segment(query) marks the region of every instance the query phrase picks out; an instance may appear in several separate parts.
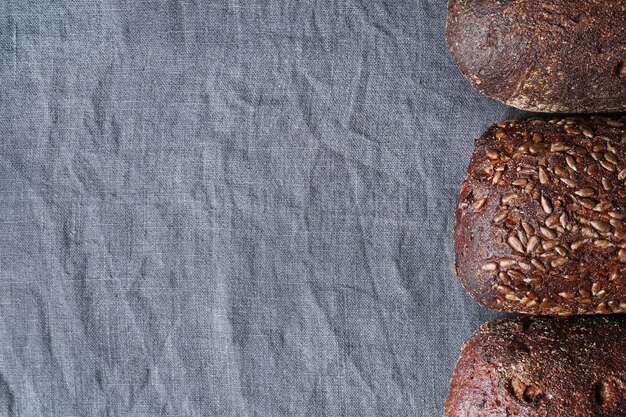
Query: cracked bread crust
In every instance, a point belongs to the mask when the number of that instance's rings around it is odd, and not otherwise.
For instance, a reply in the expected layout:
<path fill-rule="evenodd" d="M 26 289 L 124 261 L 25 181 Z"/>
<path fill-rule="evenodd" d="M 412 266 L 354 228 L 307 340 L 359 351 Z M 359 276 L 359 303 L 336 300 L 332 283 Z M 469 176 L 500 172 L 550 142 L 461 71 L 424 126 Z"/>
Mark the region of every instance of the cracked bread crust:
<path fill-rule="evenodd" d="M 626 416 L 626 319 L 622 316 L 577 317 L 565 319 L 527 316 L 493 321 L 485 324 L 465 343 L 453 374 L 445 406 L 445 417 L 615 417 Z"/>
<path fill-rule="evenodd" d="M 584 113 L 621 111 L 626 109 L 626 2 L 619 0 L 600 1 L 596 0 L 547 0 L 530 2 L 525 0 L 449 0 L 446 37 L 452 55 L 461 72 L 477 90 L 506 104 L 528 111 Z"/>

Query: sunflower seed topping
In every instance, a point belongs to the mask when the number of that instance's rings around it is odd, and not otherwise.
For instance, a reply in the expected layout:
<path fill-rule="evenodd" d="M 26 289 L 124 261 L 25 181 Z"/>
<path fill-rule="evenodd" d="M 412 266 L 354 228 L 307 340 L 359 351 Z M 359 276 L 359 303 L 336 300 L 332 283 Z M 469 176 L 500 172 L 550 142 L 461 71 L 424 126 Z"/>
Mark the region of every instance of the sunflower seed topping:
<path fill-rule="evenodd" d="M 479 197 L 474 203 L 475 211 L 477 211 L 481 209 L 484 205 L 487 200 L 488 197 L 486 196 L 481 196 L 483 197 Z"/>
<path fill-rule="evenodd" d="M 554 231 L 548 228 L 541 226 L 540 229 L 541 233 L 548 239 L 550 239 L 552 240 L 556 239 L 557 235 Z"/>
<path fill-rule="evenodd" d="M 575 194 L 581 197 L 589 197 L 593 195 L 594 195 L 595 191 L 594 192 L 593 188 L 587 187 L 588 188 L 583 188 L 576 191 L 575 190 Z"/>
<path fill-rule="evenodd" d="M 546 197 L 542 195 L 541 198 L 541 205 L 543 209 L 543 211 L 547 214 L 551 214 L 553 210 L 553 208 L 551 203 Z"/>
<path fill-rule="evenodd" d="M 518 252 L 523 253 L 525 253 L 524 247 L 518 237 L 514 236 L 515 235 L 510 235 L 507 240 L 507 242 L 512 248 Z"/>
<path fill-rule="evenodd" d="M 488 262 L 484 264 L 483 263 L 482 270 L 487 271 L 496 271 L 497 269 L 497 264 L 494 262 Z"/>
<path fill-rule="evenodd" d="M 593 227 L 597 230 L 601 232 L 609 232 L 611 229 L 611 225 L 603 221 L 598 220 L 594 220 L 590 222 Z"/>

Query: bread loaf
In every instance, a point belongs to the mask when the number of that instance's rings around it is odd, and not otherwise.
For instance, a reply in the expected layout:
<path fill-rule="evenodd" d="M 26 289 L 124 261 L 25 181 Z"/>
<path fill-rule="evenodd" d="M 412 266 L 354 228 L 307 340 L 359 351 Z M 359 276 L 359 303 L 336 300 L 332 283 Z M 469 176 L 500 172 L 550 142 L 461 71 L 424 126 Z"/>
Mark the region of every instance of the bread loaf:
<path fill-rule="evenodd" d="M 458 362 L 453 374 L 445 406 L 445 417 L 622 417 L 626 416 L 626 319 L 622 316 L 588 317 L 578 317 L 566 319 L 527 317 L 499 320 L 484 324 L 464 345 Z"/>
<path fill-rule="evenodd" d="M 535 314 L 571 315 L 576 314 L 626 312 L 626 162 L 626 116 L 612 118 L 591 116 L 583 118 L 534 119 L 498 123 L 487 130 L 476 142 L 467 175 L 462 184 L 455 222 L 455 270 L 466 290 L 476 301 L 489 308 Z"/>
<path fill-rule="evenodd" d="M 446 36 L 452 54 L 461 72 L 482 93 L 512 106 L 531 111 L 552 112 L 597 112 L 626 110 L 626 0 L 549 0 L 537 1 L 515 0 L 449 0 Z"/>

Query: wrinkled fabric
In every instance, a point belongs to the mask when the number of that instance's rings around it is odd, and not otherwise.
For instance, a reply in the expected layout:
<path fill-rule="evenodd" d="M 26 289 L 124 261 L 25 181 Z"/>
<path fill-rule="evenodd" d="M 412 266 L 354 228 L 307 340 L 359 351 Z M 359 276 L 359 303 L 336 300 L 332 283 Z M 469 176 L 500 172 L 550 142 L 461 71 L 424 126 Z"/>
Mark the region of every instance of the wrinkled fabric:
<path fill-rule="evenodd" d="M 489 124 L 521 114 L 474 92 L 454 67 L 443 38 L 446 1 L 180 1 L 2 1 L 0 10 L 0 416 L 439 416 L 462 341 L 483 321 L 496 316 L 470 301 L 453 275 L 452 214 L 474 140 Z"/>

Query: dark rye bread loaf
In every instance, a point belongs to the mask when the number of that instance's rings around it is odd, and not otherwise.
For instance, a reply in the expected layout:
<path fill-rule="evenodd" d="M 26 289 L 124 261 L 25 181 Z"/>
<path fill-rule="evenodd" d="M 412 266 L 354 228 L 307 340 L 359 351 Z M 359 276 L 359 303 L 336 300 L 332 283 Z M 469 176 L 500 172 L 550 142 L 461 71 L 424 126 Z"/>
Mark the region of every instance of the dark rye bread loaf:
<path fill-rule="evenodd" d="M 463 75 L 481 92 L 514 107 L 531 111 L 552 112 L 600 112 L 626 110 L 626 0 L 548 0 L 538 1 L 516 0 L 449 0 L 446 36 L 452 54 Z"/>
<path fill-rule="evenodd" d="M 626 312 L 626 154 L 626 116 L 611 118 L 593 116 L 584 118 L 550 119 L 533 119 L 498 123 L 487 130 L 476 142 L 467 175 L 462 184 L 455 220 L 455 270 L 466 290 L 476 301 L 489 308 L 535 314 L 556 314 L 561 315 Z"/>
<path fill-rule="evenodd" d="M 626 417 L 626 319 L 622 316 L 598 317 L 561 319 L 526 317 L 493 321 L 482 326 L 463 346 L 460 358 L 453 374 L 445 406 L 445 417 Z"/>

